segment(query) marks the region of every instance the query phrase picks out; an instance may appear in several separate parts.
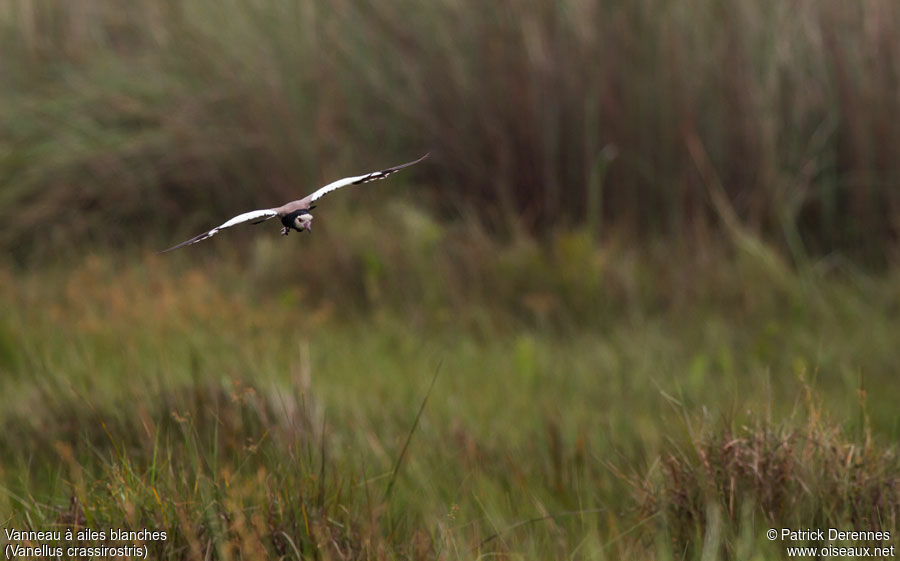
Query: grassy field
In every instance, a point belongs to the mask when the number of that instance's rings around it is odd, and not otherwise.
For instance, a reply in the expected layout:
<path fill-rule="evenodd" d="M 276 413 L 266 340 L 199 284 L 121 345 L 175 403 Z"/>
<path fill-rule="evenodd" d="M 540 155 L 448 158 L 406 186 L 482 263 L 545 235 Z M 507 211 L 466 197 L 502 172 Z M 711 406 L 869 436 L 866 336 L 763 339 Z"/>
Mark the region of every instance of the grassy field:
<path fill-rule="evenodd" d="M 0 539 L 6 556 L 29 557 L 8 547 L 131 546 L 110 530 L 166 532 L 138 541 L 154 559 L 768 559 L 786 556 L 787 541 L 766 538 L 769 528 L 891 531 L 890 539 L 842 540 L 831 545 L 893 546 L 900 527 L 900 417 L 896 387 L 900 341 L 900 115 L 900 11 L 896 0 L 750 0 L 734 5 L 707 0 L 432 0 L 182 0 L 6 0 L 0 3 Z M 163 257 L 156 252 L 241 212 L 298 198 L 325 182 L 411 160 L 430 150 L 431 158 L 384 181 L 331 194 L 317 211 L 315 234 L 281 238 L 271 224 L 243 227 Z M 20 537 L 11 531 L 62 531 L 62 537 Z M 78 553 L 42 549 L 38 557 L 72 558 Z"/>
<path fill-rule="evenodd" d="M 438 249 L 409 250 L 400 258 L 382 243 L 368 257 L 359 246 L 339 288 L 328 284 L 330 269 L 304 274 L 304 282 L 284 278 L 281 259 L 299 260 L 352 243 L 325 228 L 309 239 L 263 239 L 239 255 L 212 244 L 193 254 L 89 254 L 81 260 L 34 270 L 7 270 L 1 275 L 0 360 L 4 374 L 0 421 L 0 519 L 4 528 L 39 529 L 82 527 L 166 530 L 167 540 L 146 543 L 153 558 L 588 558 L 768 558 L 784 554 L 784 544 L 763 537 L 769 526 L 896 530 L 900 491 L 896 443 L 900 421 L 892 388 L 900 339 L 896 275 L 876 279 L 848 269 L 793 271 L 774 257 L 726 249 L 688 256 L 676 266 L 667 246 L 639 255 L 619 245 L 594 246 L 587 235 L 568 233 L 546 247 L 529 241 L 479 248 L 488 238 L 437 231 Z M 484 265 L 481 285 L 449 272 L 462 250 L 495 254 L 497 272 Z M 592 285 L 565 284 L 567 268 L 580 269 L 591 263 Z M 393 261 L 406 278 L 371 273 L 380 259 Z M 519 300 L 501 300 L 511 283 L 528 283 Z M 541 279 L 531 268 L 535 262 L 555 270 Z M 384 240 L 409 239 L 392 231 Z"/>

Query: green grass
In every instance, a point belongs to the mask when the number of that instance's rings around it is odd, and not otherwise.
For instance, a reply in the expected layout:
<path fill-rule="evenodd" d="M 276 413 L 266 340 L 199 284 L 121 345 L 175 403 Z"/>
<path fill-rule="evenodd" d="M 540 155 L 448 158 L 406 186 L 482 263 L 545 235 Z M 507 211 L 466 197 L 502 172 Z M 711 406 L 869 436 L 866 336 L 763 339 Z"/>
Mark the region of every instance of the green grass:
<path fill-rule="evenodd" d="M 0 406 L 0 519 L 5 527 L 40 529 L 73 527 L 167 530 L 169 540 L 147 544 L 155 558 L 472 558 L 498 556 L 516 558 L 699 558 L 709 547 L 739 559 L 784 554 L 761 533 L 771 527 L 812 525 L 895 530 L 898 512 L 897 415 L 892 391 L 898 336 L 895 279 L 773 268 L 750 254 L 722 251 L 687 265 L 610 246 L 572 250 L 573 234 L 550 246 L 491 246 L 504 276 L 474 287 L 455 277 L 434 278 L 460 250 L 412 251 L 392 262 L 407 273 L 406 292 L 431 294 L 428 301 L 391 294 L 391 275 L 372 288 L 367 268 L 350 266 L 341 292 L 324 281 L 330 270 L 308 271 L 303 282 L 276 276 L 280 264 L 266 264 L 267 242 L 237 260 L 209 245 L 205 257 L 96 255 L 58 267 L 3 272 L 0 342 L 4 392 Z M 536 295 L 550 282 L 560 302 L 501 300 L 511 284 L 533 282 Z M 598 283 L 583 287 L 566 284 L 568 260 L 597 263 Z M 300 246 L 280 245 L 286 256 L 336 243 L 327 230 Z M 531 261 L 556 264 L 554 275 L 534 279 Z M 603 298 L 627 285 L 634 291 L 614 306 Z M 388 258 L 390 246 L 387 254 L 350 252 L 363 263 Z M 473 253 L 476 242 L 456 235 L 453 242 Z M 436 371 L 436 381 L 416 426 L 417 415 Z M 448 306 L 463 293 L 472 305 Z"/>
<path fill-rule="evenodd" d="M 897 1 L 754 0 L 730 7 L 708 0 L 412 1 L 10 0 L 0 5 L 0 335 L 0 527 L 21 529 L 165 530 L 168 539 L 147 543 L 152 559 L 767 559 L 785 555 L 784 544 L 765 539 L 766 528 L 898 529 L 900 419 L 895 388 L 900 342 L 900 271 L 897 260 L 900 143 L 899 66 Z M 313 234 L 280 239 L 270 225 L 238 229 L 163 257 L 154 253 L 242 211 L 291 200 L 332 179 L 409 160 L 427 150 L 430 160 L 385 181 L 328 198 Z"/>

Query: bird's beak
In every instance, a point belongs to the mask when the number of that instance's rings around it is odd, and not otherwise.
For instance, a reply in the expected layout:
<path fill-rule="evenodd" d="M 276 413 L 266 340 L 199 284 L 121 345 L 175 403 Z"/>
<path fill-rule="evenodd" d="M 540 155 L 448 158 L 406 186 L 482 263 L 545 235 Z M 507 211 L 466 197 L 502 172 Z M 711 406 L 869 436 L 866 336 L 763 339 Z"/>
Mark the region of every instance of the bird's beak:
<path fill-rule="evenodd" d="M 311 223 L 307 223 L 306 226 L 306 230 L 311 233 Z"/>

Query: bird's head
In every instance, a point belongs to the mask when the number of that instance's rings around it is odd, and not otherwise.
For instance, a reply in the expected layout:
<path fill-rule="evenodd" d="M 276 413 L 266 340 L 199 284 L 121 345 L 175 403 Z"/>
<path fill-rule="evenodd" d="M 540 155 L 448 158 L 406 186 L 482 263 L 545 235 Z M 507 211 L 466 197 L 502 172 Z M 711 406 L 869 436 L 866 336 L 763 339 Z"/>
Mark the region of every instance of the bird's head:
<path fill-rule="evenodd" d="M 311 232 L 311 223 L 313 219 L 313 215 L 308 212 L 309 211 L 304 210 L 297 214 L 294 220 L 293 226 L 296 230 L 301 232 L 304 230 Z"/>

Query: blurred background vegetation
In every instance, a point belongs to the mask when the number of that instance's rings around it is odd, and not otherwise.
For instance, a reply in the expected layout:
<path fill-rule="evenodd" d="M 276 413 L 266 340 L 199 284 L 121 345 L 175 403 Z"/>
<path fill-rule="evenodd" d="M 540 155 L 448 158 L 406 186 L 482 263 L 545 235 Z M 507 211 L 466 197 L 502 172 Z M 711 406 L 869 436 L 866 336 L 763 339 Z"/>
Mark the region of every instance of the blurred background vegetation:
<path fill-rule="evenodd" d="M 330 178 L 410 159 L 426 149 L 434 152 L 428 168 L 415 170 L 430 207 L 448 216 L 475 210 L 492 232 L 521 228 L 540 235 L 583 224 L 599 237 L 613 232 L 703 241 L 721 228 L 709 192 L 719 188 L 743 226 L 794 255 L 842 253 L 880 265 L 895 252 L 900 212 L 897 163 L 900 159 L 900 57 L 898 8 L 893 0 L 868 0 L 862 3 L 758 0 L 738 6 L 699 0 L 621 2 L 604 0 L 474 2 L 339 2 L 279 0 L 271 2 L 10 0 L 0 10 L 3 43 L 1 201 L 4 246 L 27 255 L 47 236 L 147 243 L 151 232 L 191 232 L 240 209 L 291 199 Z"/>
<path fill-rule="evenodd" d="M 785 552 L 762 535 L 771 526 L 897 529 L 900 512 L 900 424 L 895 387 L 900 345 L 900 5 L 894 0 L 752 0 L 733 4 L 703 0 L 442 0 L 422 3 L 409 0 L 7 0 L 0 4 L 0 372 L 0 525 L 35 529 L 78 524 L 171 530 L 172 541 L 152 545 L 158 558 L 578 558 L 772 558 Z M 322 202 L 313 235 L 281 238 L 272 224 L 237 229 L 163 257 L 154 253 L 242 212 L 299 198 L 328 181 L 411 160 L 429 150 L 431 158 L 385 181 L 334 193 Z M 416 416 L 435 370 L 438 381 L 420 418 Z"/>

